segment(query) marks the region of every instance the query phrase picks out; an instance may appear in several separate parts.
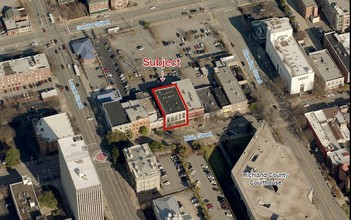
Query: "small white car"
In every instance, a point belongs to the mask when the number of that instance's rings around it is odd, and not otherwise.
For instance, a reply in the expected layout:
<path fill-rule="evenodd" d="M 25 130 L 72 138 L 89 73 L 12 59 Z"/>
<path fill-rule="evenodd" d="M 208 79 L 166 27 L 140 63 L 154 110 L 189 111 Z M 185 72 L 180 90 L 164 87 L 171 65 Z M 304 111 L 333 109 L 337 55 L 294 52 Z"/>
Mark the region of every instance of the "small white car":
<path fill-rule="evenodd" d="M 67 64 L 67 68 L 70 69 L 71 69 L 71 65 L 69 64 Z"/>
<path fill-rule="evenodd" d="M 153 9 L 155 9 L 155 6 L 150 6 L 151 11 Z"/>
<path fill-rule="evenodd" d="M 110 16 L 108 15 L 110 14 L 104 14 L 103 17 L 105 17 L 105 18 Z"/>
<path fill-rule="evenodd" d="M 93 120 L 93 118 L 91 117 L 87 117 L 88 122 L 89 121 Z"/>

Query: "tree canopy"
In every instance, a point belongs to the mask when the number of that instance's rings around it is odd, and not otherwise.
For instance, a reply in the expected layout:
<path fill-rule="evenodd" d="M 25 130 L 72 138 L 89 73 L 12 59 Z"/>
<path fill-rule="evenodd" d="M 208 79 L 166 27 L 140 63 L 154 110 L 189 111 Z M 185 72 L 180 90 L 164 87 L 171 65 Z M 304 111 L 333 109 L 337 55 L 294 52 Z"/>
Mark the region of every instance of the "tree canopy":
<path fill-rule="evenodd" d="M 57 208 L 58 202 L 54 195 L 52 191 L 46 191 L 44 192 L 38 196 L 38 198 L 40 205 L 47 206 L 45 207 L 52 208 Z"/>
<path fill-rule="evenodd" d="M 140 126 L 139 132 L 141 135 L 146 136 L 148 134 L 148 130 L 147 127 L 143 126 L 141 128 Z"/>
<path fill-rule="evenodd" d="M 154 152 L 162 151 L 164 150 L 164 146 L 159 142 L 158 141 L 154 141 L 150 143 L 149 146 L 151 151 Z"/>
<path fill-rule="evenodd" d="M 112 150 L 112 155 L 111 155 L 113 163 L 116 164 L 118 161 L 119 155 L 120 157 L 120 152 L 118 148 L 116 147 L 115 146 Z"/>
<path fill-rule="evenodd" d="M 5 163 L 6 161 L 7 166 L 12 167 L 16 166 L 16 165 L 20 164 L 20 151 L 17 149 L 12 147 L 10 148 L 6 151 Z"/>
<path fill-rule="evenodd" d="M 107 137 L 106 137 L 109 144 L 116 143 L 121 142 L 119 141 L 124 141 L 128 140 L 128 136 L 126 134 L 119 131 L 114 131 L 116 132 L 108 132 Z"/>

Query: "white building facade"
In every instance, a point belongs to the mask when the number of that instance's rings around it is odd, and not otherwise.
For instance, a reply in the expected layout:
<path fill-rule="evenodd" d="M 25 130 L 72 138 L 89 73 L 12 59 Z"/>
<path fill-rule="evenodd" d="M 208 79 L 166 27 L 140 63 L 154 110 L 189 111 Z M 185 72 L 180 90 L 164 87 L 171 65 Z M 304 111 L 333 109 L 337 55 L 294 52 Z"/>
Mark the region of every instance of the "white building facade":
<path fill-rule="evenodd" d="M 315 74 L 303 52 L 299 45 L 297 43 L 293 36 L 293 30 L 289 22 L 289 18 L 272 18 L 264 21 L 267 26 L 266 47 L 266 51 L 280 76 L 286 83 L 290 94 L 296 94 L 309 91 L 313 89 L 314 81 L 314 76 Z"/>
<path fill-rule="evenodd" d="M 85 143 L 81 135 L 76 135 L 76 136 L 64 138 L 59 140 L 59 156 L 61 179 L 63 188 L 70 208 L 76 220 L 104 220 L 103 197 L 103 193 L 101 183 L 98 176 Z"/>

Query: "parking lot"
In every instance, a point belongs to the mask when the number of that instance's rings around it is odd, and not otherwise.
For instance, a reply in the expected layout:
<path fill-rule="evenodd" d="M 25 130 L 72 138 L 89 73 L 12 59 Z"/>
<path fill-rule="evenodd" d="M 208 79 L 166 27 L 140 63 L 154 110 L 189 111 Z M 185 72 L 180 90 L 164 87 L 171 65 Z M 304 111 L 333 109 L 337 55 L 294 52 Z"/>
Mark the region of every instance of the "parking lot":
<path fill-rule="evenodd" d="M 175 194 L 175 197 L 180 207 L 181 212 L 189 214 L 194 220 L 197 219 L 205 220 L 204 216 L 202 215 L 203 213 L 201 207 L 196 205 L 192 204 L 191 199 L 194 195 L 192 191 L 191 190 L 187 190 L 180 193 Z"/>
<path fill-rule="evenodd" d="M 194 170 L 191 176 L 191 180 L 196 183 L 199 188 L 199 192 L 200 198 L 205 204 L 209 214 L 213 219 L 230 219 L 231 213 L 229 209 L 229 206 L 225 200 L 222 193 L 219 191 L 216 179 L 215 179 L 214 175 L 207 164 L 204 158 L 200 156 L 192 155 L 186 160 L 192 165 L 191 170 Z"/>
<path fill-rule="evenodd" d="M 86 64 L 84 64 L 84 67 L 89 81 L 90 87 L 91 87 L 93 91 L 100 91 L 98 90 L 105 88 L 107 85 L 107 81 L 106 83 L 105 77 L 102 72 L 98 64 L 90 63 Z M 98 68 L 100 69 L 97 69 Z"/>
<path fill-rule="evenodd" d="M 166 155 L 159 158 L 159 162 L 162 167 L 158 167 L 161 171 L 161 187 L 162 189 L 160 193 L 163 195 L 169 194 L 171 193 L 180 191 L 190 187 L 190 185 L 188 181 L 184 172 L 180 174 L 184 174 L 182 178 L 180 176 L 178 171 L 176 167 L 176 165 L 181 166 L 180 162 L 176 163 L 174 163 L 169 155 Z M 166 175 L 162 175 L 162 170 L 164 170 Z M 181 180 L 183 179 L 184 181 Z"/>
<path fill-rule="evenodd" d="M 209 17 L 204 14 L 199 16 L 184 24 L 179 25 L 179 22 L 170 22 L 159 24 L 156 26 L 151 26 L 149 31 L 142 28 L 136 28 L 131 32 L 116 35 L 110 39 L 111 44 L 114 50 L 118 52 L 117 56 L 122 69 L 125 73 L 127 79 L 132 88 L 138 88 L 141 83 L 157 80 L 161 75 L 161 68 L 157 68 L 143 67 L 142 62 L 143 58 L 147 57 L 153 59 L 162 57 L 168 59 L 181 59 L 181 68 L 176 67 L 164 69 L 166 78 L 166 82 L 177 80 L 184 78 L 190 78 L 195 85 L 209 84 L 209 79 L 191 66 L 191 63 L 199 56 L 209 53 L 215 53 L 223 50 L 217 38 L 216 32 L 216 27 L 210 23 L 205 22 Z"/>

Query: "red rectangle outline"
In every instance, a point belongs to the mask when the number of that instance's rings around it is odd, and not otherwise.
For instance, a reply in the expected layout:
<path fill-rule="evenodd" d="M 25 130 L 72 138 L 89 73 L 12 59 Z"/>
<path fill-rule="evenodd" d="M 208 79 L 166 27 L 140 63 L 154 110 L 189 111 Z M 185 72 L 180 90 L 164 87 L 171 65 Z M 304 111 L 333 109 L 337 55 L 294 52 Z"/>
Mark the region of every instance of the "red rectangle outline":
<path fill-rule="evenodd" d="M 178 84 L 171 84 L 167 85 L 154 88 L 151 89 L 152 93 L 153 94 L 157 104 L 159 107 L 163 116 L 163 130 L 165 130 L 165 131 L 181 127 L 186 126 L 189 124 L 188 115 L 188 108 L 181 94 L 177 85 Z M 169 87 L 175 87 L 178 94 L 186 111 L 186 121 L 184 124 L 167 127 L 166 126 L 166 115 L 160 101 L 157 96 L 156 91 L 159 90 L 167 88 L 171 88 Z"/>

